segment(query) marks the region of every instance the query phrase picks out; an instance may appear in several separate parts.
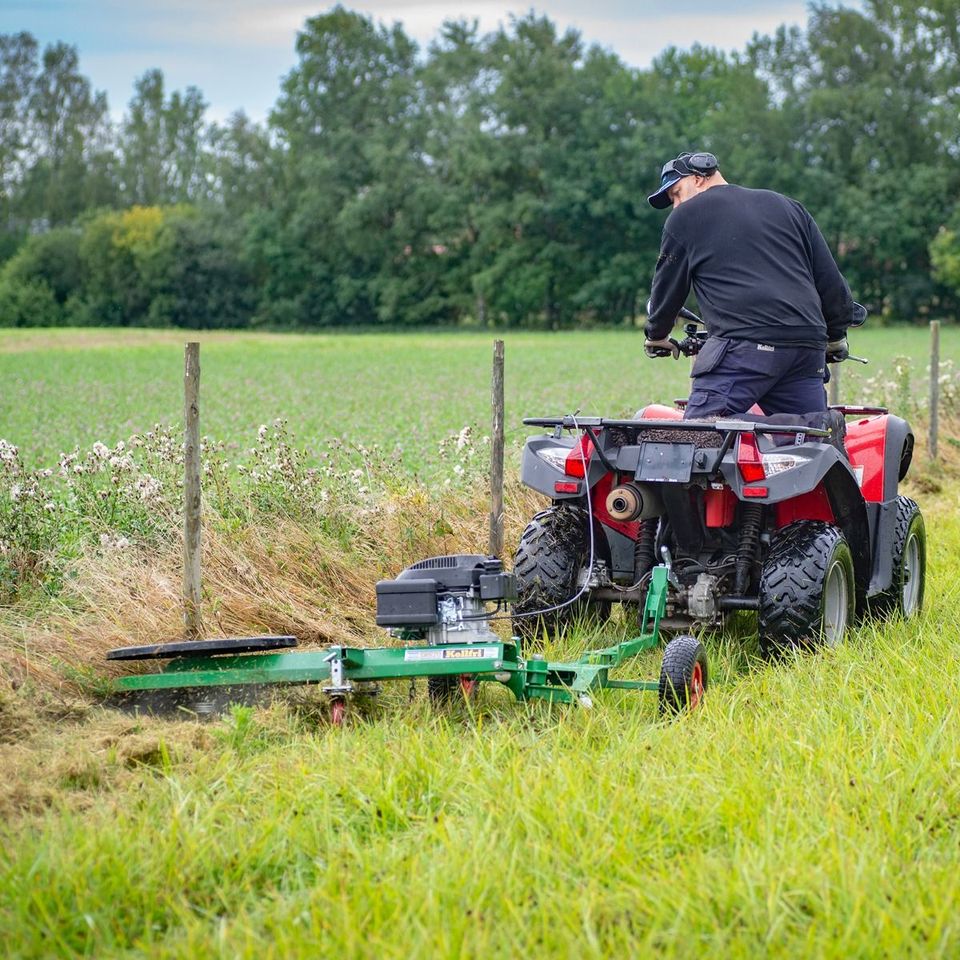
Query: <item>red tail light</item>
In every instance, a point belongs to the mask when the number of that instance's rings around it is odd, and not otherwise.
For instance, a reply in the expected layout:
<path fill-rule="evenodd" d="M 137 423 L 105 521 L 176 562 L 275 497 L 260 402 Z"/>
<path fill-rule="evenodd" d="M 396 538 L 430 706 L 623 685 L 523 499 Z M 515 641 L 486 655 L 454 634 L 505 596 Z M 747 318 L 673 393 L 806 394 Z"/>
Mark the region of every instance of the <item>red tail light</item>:
<path fill-rule="evenodd" d="M 571 450 L 566 458 L 564 471 L 567 476 L 582 478 L 586 477 L 586 467 L 589 463 L 594 447 L 588 436 L 584 434 L 578 443 Z"/>
<path fill-rule="evenodd" d="M 737 455 L 737 463 L 740 474 L 745 483 L 753 483 L 766 478 L 765 469 L 757 445 L 755 436 L 748 433 L 741 433 L 738 440 Z"/>

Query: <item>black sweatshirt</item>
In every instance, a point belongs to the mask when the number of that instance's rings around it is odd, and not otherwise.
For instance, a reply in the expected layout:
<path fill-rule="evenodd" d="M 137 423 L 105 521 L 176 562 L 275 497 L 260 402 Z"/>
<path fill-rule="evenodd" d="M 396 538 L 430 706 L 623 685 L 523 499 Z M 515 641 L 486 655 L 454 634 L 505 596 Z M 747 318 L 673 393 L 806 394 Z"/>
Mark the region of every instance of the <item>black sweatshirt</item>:
<path fill-rule="evenodd" d="M 719 185 L 696 195 L 673 210 L 666 223 L 651 292 L 651 311 L 644 331 L 650 339 L 667 338 L 692 286 L 703 318 L 711 335 L 763 343 L 823 348 L 828 340 L 842 339 L 851 321 L 853 303 L 850 291 L 813 219 L 800 203 L 772 191 L 750 189 L 734 185 Z"/>

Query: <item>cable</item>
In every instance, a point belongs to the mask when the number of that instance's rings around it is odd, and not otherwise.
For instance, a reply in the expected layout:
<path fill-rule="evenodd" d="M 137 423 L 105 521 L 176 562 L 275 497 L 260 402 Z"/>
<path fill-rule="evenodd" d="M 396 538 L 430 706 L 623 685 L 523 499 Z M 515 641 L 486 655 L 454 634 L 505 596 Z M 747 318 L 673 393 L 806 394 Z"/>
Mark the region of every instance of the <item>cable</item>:
<path fill-rule="evenodd" d="M 561 609 L 570 605 L 580 598 L 588 590 L 595 560 L 595 544 L 591 494 L 588 474 L 590 466 L 586 466 L 584 473 L 587 507 L 587 516 L 589 535 L 589 561 L 588 570 L 589 574 L 578 592 L 566 601 L 538 610 L 521 613 L 516 613 L 506 616 L 497 616 L 496 613 L 481 616 L 461 617 L 463 621 L 475 621 L 484 620 L 488 622 L 506 620 L 535 617 Z M 575 414 L 570 414 L 575 428 L 581 437 L 587 435 L 580 428 Z"/>

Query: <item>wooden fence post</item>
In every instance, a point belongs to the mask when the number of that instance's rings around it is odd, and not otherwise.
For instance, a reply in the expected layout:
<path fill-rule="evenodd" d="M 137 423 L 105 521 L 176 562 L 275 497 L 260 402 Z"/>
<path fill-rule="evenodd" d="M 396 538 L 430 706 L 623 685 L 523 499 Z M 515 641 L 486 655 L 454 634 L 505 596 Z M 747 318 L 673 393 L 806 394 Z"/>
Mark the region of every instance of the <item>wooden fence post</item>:
<path fill-rule="evenodd" d="M 504 486 L 504 340 L 494 340 L 492 384 L 492 408 L 493 416 L 491 442 L 491 505 L 489 529 L 489 555 L 500 557 L 503 550 Z"/>
<path fill-rule="evenodd" d="M 184 414 L 185 422 L 184 445 L 184 561 L 183 588 L 184 626 L 187 638 L 197 638 L 202 634 L 201 613 L 201 490 L 199 424 L 199 393 L 200 377 L 199 342 L 188 342 L 185 346 L 184 389 Z"/>
<path fill-rule="evenodd" d="M 939 373 L 940 341 L 940 320 L 932 320 L 930 324 L 930 362 L 928 455 L 931 461 L 936 460 L 938 455 L 939 405 Z"/>

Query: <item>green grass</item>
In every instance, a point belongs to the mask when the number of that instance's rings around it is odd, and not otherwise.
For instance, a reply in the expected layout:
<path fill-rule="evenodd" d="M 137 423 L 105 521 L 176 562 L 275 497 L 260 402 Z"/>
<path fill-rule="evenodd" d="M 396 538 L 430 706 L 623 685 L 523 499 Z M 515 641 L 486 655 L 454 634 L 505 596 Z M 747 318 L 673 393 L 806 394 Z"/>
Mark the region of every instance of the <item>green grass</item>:
<path fill-rule="evenodd" d="M 430 709 L 422 684 L 411 702 L 406 684 L 386 684 L 381 699 L 338 730 L 329 727 L 319 694 L 308 691 L 259 710 L 241 709 L 209 726 L 124 718 L 11 674 L 0 685 L 0 938 L 10 957 L 466 957 L 567 956 L 758 957 L 954 957 L 960 953 L 960 630 L 960 487 L 942 478 L 937 494 L 918 495 L 928 520 L 930 568 L 925 613 L 911 623 L 863 624 L 841 648 L 775 665 L 758 659 L 755 640 L 707 636 L 712 682 L 703 710 L 672 722 L 661 721 L 652 695 L 605 691 L 591 710 L 521 706 L 496 687 L 483 688 L 476 708 Z M 443 434 L 486 416 L 489 335 L 423 335 L 413 337 L 217 338 L 204 348 L 205 432 L 241 440 L 262 421 L 281 415 L 310 443 L 336 432 L 369 442 L 397 439 L 429 453 Z M 114 440 L 177 412 L 180 363 L 178 335 L 136 334 L 145 345 L 93 346 L 85 333 L 74 347 L 47 342 L 42 355 L 23 350 L 0 355 L 13 394 L 34 396 L 33 408 L 4 410 L 13 438 L 41 462 L 60 446 Z M 638 337 L 607 333 L 507 337 L 508 385 L 515 437 L 521 414 L 581 407 L 620 412 L 683 387 L 681 366 L 644 360 Z M 889 358 L 905 351 L 903 332 L 863 333 L 863 354 Z M 606 631 L 569 638 L 550 654 L 625 635 L 630 626 L 620 617 Z M 31 655 L 28 636 L 11 630 L 0 641 Z M 917 365 L 925 359 L 924 337 L 910 339 Z M 249 388 L 218 393 L 242 372 Z M 31 393 L 36 375 L 61 388 Z M 960 340 L 949 330 L 944 354 L 956 356 Z M 655 676 L 659 659 L 650 654 L 639 667 Z"/>
<path fill-rule="evenodd" d="M 486 434 L 490 418 L 489 386 L 493 333 L 450 333 L 314 335 L 198 334 L 202 344 L 202 432 L 240 447 L 249 447 L 259 425 L 283 416 L 299 439 L 316 452 L 331 436 L 402 449 L 411 468 L 424 459 L 436 459 L 437 441 L 471 423 Z M 158 422 L 179 423 L 182 418 L 182 342 L 193 334 L 178 331 L 72 330 L 0 331 L 0 435 L 19 446 L 29 466 L 52 466 L 60 452 L 101 441 L 111 445 Z M 552 334 L 506 332 L 507 443 L 518 444 L 524 435 L 522 417 L 572 412 L 626 416 L 650 400 L 669 401 L 688 392 L 688 362 L 650 361 L 642 353 L 642 333 L 609 331 Z M 878 374 L 881 380 L 868 391 L 873 399 L 916 401 L 927 393 L 916 387 L 924 375 L 928 352 L 926 331 L 912 328 L 888 328 L 851 333 L 852 349 L 872 359 L 872 367 L 845 364 L 845 400 L 865 393 L 854 385 Z M 943 359 L 960 362 L 960 327 L 942 330 Z M 889 374 L 895 356 L 911 357 L 911 377 L 896 379 Z"/>
<path fill-rule="evenodd" d="M 4 827 L 0 869 L 0 933 L 11 956 L 115 955 L 260 957 L 279 956 L 733 956 L 955 956 L 960 948 L 958 846 L 960 842 L 958 588 L 950 568 L 960 554 L 960 523 L 946 510 L 935 516 L 927 610 L 916 623 L 861 627 L 844 648 L 772 667 L 731 641 L 709 640 L 715 678 L 705 710 L 674 722 L 658 721 L 653 698 L 607 692 L 592 709 L 524 709 L 495 690 L 485 690 L 475 714 L 458 707 L 438 713 L 394 687 L 372 714 L 339 731 L 290 704 L 235 715 L 207 728 L 147 721 L 118 730 L 114 719 L 97 714 L 68 732 L 72 764 L 60 771 L 51 808 Z M 40 778 L 50 761 L 37 757 Z"/>

